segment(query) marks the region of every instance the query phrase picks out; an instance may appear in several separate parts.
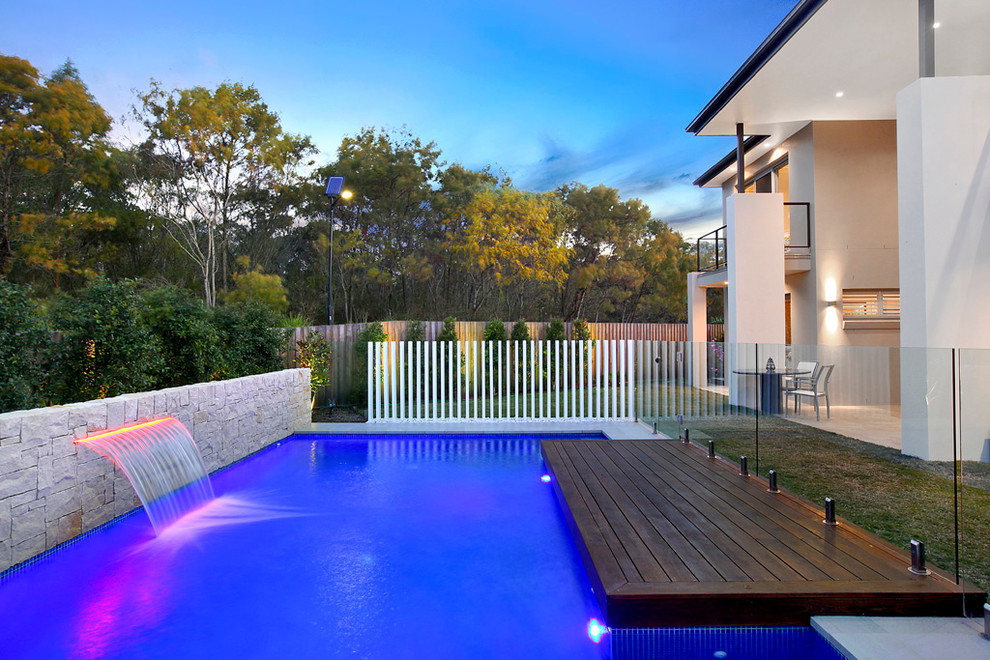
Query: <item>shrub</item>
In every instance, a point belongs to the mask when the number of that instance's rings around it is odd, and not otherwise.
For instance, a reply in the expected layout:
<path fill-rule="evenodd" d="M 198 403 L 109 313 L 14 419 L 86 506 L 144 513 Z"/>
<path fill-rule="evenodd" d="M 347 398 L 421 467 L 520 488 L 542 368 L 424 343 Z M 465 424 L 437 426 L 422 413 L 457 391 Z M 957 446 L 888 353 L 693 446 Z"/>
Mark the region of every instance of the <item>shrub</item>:
<path fill-rule="evenodd" d="M 214 309 L 212 321 L 220 339 L 223 355 L 221 375 L 226 378 L 234 378 L 280 370 L 283 363 L 283 351 L 287 338 L 286 333 L 278 327 L 278 317 L 270 307 L 253 301 L 243 303 L 225 304 Z"/>
<path fill-rule="evenodd" d="M 407 323 L 405 338 L 406 341 L 425 341 L 425 327 L 423 321 L 413 320 Z"/>
<path fill-rule="evenodd" d="M 145 391 L 153 388 L 162 362 L 160 341 L 141 320 L 141 301 L 133 281 L 112 282 L 100 276 L 75 293 L 61 296 L 54 304 L 50 324 L 62 337 L 52 345 L 51 397 L 55 402 L 62 403 L 109 397 L 131 392 Z"/>
<path fill-rule="evenodd" d="M 503 341 L 508 338 L 504 323 L 499 320 L 492 320 L 485 326 L 483 333 L 483 340 L 488 341 Z"/>
<path fill-rule="evenodd" d="M 223 293 L 222 298 L 225 303 L 238 303 L 255 302 L 265 305 L 277 314 L 285 314 L 288 309 L 287 291 L 280 276 L 272 274 L 266 274 L 261 271 L 260 266 L 250 269 L 250 258 L 242 257 L 237 260 L 238 266 L 243 270 L 233 273 L 232 277 L 234 286 L 231 290 Z"/>
<path fill-rule="evenodd" d="M 307 327 L 315 325 L 310 318 L 301 313 L 289 313 L 280 316 L 279 327 L 286 328 Z"/>
<path fill-rule="evenodd" d="M 549 341 L 562 340 L 566 340 L 566 329 L 562 320 L 552 320 L 545 334 L 545 339 Z"/>
<path fill-rule="evenodd" d="M 381 322 L 374 322 L 367 325 L 356 338 L 354 369 L 352 376 L 351 402 L 357 405 L 367 405 L 367 391 L 368 381 L 367 376 L 368 354 L 368 342 L 383 342 L 389 340 Z"/>
<path fill-rule="evenodd" d="M 0 379 L 0 412 L 33 408 L 43 404 L 42 391 L 43 369 L 40 362 L 42 348 L 49 343 L 49 335 L 42 321 L 37 307 L 28 297 L 24 288 L 0 280 Z"/>
<path fill-rule="evenodd" d="M 531 337 L 528 326 L 524 321 L 517 321 L 513 326 L 510 337 L 511 340 L 526 341 L 530 340 Z"/>
<path fill-rule="evenodd" d="M 204 303 L 188 292 L 173 286 L 146 291 L 141 297 L 141 319 L 155 337 L 160 345 L 162 358 L 161 367 L 156 374 L 155 387 L 162 388 L 208 381 L 217 378 L 223 368 L 223 356 L 217 330 L 211 322 L 210 312 Z"/>
<path fill-rule="evenodd" d="M 311 369 L 311 391 L 314 397 L 317 389 L 330 384 L 332 377 L 332 348 L 324 336 L 311 330 L 304 340 L 297 342 L 297 363 L 299 367 Z"/>
<path fill-rule="evenodd" d="M 456 328 L 456 319 L 453 317 L 449 317 L 443 320 L 443 327 L 437 339 L 438 342 L 456 342 L 458 339 Z"/>
<path fill-rule="evenodd" d="M 577 341 L 586 341 L 591 339 L 591 335 L 590 328 L 586 321 L 582 320 L 576 320 L 573 325 L 573 339 Z"/>

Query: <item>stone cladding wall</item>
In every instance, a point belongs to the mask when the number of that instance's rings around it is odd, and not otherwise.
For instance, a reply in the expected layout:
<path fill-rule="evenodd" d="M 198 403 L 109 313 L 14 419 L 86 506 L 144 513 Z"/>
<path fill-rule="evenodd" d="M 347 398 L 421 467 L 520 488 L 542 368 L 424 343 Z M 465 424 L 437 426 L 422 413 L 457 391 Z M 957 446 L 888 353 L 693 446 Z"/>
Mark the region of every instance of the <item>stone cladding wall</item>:
<path fill-rule="evenodd" d="M 73 440 L 101 431 L 167 416 L 175 417 L 187 427 L 201 452 L 208 473 L 236 461 L 310 424 L 311 414 L 309 369 L 291 369 L 283 371 L 59 406 L 0 414 L 0 572 L 141 505 L 123 472 L 108 459 Z"/>

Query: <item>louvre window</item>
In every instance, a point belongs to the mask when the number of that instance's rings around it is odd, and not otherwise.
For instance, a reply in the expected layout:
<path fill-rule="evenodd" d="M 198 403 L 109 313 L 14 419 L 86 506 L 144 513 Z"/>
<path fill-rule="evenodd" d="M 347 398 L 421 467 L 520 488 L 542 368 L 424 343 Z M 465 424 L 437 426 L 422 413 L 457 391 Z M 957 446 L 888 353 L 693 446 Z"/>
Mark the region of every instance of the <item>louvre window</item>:
<path fill-rule="evenodd" d="M 893 289 L 844 289 L 842 296 L 842 310 L 844 319 L 900 319 L 900 301 L 899 290 Z"/>

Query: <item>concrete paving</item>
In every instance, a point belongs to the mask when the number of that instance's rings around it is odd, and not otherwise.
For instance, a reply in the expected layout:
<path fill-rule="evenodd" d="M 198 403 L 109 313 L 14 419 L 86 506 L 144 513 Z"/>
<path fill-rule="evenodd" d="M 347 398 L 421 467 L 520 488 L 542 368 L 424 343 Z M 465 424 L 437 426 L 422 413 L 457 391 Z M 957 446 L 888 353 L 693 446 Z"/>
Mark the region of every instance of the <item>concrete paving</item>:
<path fill-rule="evenodd" d="M 821 616 L 811 618 L 812 626 L 848 658 L 858 660 L 887 660 L 893 658 L 900 660 L 934 660 L 990 658 L 990 641 L 983 636 L 983 619 L 949 618 Z"/>

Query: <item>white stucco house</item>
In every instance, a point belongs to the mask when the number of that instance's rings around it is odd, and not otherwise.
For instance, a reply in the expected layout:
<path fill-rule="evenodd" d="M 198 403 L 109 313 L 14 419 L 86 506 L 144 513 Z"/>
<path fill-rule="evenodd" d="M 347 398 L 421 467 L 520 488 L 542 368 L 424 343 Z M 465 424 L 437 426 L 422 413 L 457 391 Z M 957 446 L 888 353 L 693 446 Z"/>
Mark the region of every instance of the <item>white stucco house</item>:
<path fill-rule="evenodd" d="M 705 288 L 726 288 L 726 342 L 813 347 L 840 360 L 856 352 L 833 347 L 897 347 L 869 368 L 886 370 L 889 385 L 883 394 L 858 390 L 850 377 L 844 387 L 848 398 L 883 396 L 902 408 L 902 451 L 925 458 L 949 460 L 935 439 L 951 416 L 952 360 L 962 369 L 971 364 L 970 393 L 982 386 L 990 397 L 990 354 L 968 349 L 990 348 L 990 0 L 801 0 L 686 128 L 697 136 L 736 136 L 737 148 L 699 177 L 696 185 L 722 188 L 725 226 L 700 243 L 704 263 L 687 280 L 691 340 L 705 341 Z M 979 420 L 969 413 L 968 458 L 988 457 L 990 414 Z M 712 263 L 713 238 L 718 240 L 719 263 Z"/>

